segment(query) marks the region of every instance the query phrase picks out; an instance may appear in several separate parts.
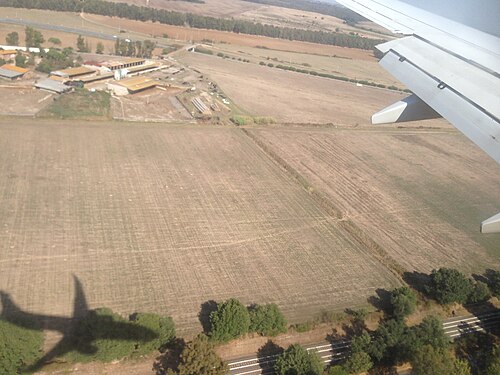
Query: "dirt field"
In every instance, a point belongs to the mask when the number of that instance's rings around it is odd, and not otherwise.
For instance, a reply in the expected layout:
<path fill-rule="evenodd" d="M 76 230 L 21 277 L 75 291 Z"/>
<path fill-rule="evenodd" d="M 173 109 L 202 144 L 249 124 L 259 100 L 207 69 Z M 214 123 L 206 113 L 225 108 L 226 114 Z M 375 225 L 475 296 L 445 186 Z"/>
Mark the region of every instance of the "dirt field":
<path fill-rule="evenodd" d="M 48 92 L 37 90 L 31 87 L 23 88 L 8 88 L 0 87 L 0 95 L 3 103 L 9 103 L 9 105 L 4 105 L 0 106 L 0 115 L 33 116 L 49 104 L 50 104 L 54 95 Z M 0 82 L 0 86 L 5 85 L 12 85 L 11 81 L 1 79 Z M 15 84 L 22 84 L 21 80 Z"/>
<path fill-rule="evenodd" d="M 397 284 L 397 279 L 360 244 L 300 186 L 262 152 L 240 129 L 229 127 L 178 126 L 65 122 L 19 119 L 14 123 L 0 120 L 0 174 L 6 177 L 0 180 L 0 290 L 10 293 L 21 308 L 40 313 L 70 315 L 72 308 L 73 288 L 72 273 L 81 279 L 90 307 L 107 306 L 118 312 L 151 311 L 173 315 L 181 334 L 200 328 L 197 315 L 203 302 L 236 297 L 247 303 L 277 302 L 291 322 L 308 318 L 323 307 L 340 309 L 366 303 L 366 298 L 380 287 L 390 288 Z"/>
<path fill-rule="evenodd" d="M 182 120 L 192 120 L 192 117 L 176 98 L 175 95 L 183 91 L 179 89 L 172 89 L 167 91 L 157 88 L 136 94 L 120 97 L 114 97 L 112 100 L 112 106 L 113 118 L 123 120 L 131 121 L 178 122 Z"/>
<path fill-rule="evenodd" d="M 241 107 L 250 113 L 261 116 L 273 116 L 279 121 L 297 123 L 328 123 L 353 125 L 358 124 L 368 124 L 373 113 L 407 95 L 401 93 L 368 87 L 358 87 L 354 84 L 297 73 L 283 71 L 275 68 L 264 67 L 254 64 L 242 63 L 197 53 L 186 53 L 178 57 L 180 61 L 206 74 L 216 81 L 225 93 Z"/>
<path fill-rule="evenodd" d="M 429 271 L 433 268 L 443 266 L 453 266 L 468 272 L 498 267 L 500 263 L 499 240 L 498 235 L 480 235 L 478 223 L 499 211 L 500 199 L 500 181 L 499 166 L 456 130 L 378 129 L 355 130 L 315 129 L 275 127 L 271 129 L 257 129 L 251 131 L 303 176 L 313 187 L 324 193 L 345 218 L 352 220 L 407 270 Z"/>

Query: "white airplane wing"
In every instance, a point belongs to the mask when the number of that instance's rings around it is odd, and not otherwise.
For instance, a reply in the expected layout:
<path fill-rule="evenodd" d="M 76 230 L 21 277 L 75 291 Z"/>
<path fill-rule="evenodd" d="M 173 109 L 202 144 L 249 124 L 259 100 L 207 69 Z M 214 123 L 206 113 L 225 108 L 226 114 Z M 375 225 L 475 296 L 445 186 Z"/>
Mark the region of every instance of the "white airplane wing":
<path fill-rule="evenodd" d="M 498 21 L 489 27 L 486 32 L 401 1 L 387 0 L 336 0 L 341 4 L 395 33 L 408 35 L 377 46 L 384 54 L 380 64 L 411 90 L 415 94 L 390 106 L 373 115 L 372 120 L 373 124 L 418 120 L 442 116 L 450 122 L 496 161 L 500 164 L 500 25 Z M 483 233 L 500 232 L 500 213 L 482 223 L 480 228 Z M 475 2 L 475 6 L 494 15 L 500 15 L 500 1 L 499 0 Z M 450 1 L 448 6 L 453 7 L 455 2 Z"/>

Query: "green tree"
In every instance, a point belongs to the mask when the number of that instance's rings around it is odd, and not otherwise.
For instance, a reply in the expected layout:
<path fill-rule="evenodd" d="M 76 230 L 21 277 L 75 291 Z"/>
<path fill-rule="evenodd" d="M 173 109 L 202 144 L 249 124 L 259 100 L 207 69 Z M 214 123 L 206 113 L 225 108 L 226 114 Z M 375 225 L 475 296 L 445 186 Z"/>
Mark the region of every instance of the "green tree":
<path fill-rule="evenodd" d="M 277 358 L 274 366 L 274 370 L 277 375 L 321 375 L 324 367 L 317 353 L 313 352 L 309 352 L 304 348 L 297 344 L 295 344 L 290 346 Z"/>
<path fill-rule="evenodd" d="M 473 287 L 471 280 L 457 270 L 448 268 L 441 268 L 438 270 L 433 270 L 430 276 L 431 277 L 430 284 L 427 291 L 441 304 L 446 304 L 455 302 L 460 303 L 465 303 L 471 294 Z"/>
<path fill-rule="evenodd" d="M 62 43 L 60 39 L 55 37 L 50 37 L 48 40 L 48 42 L 55 46 L 60 46 Z"/>
<path fill-rule="evenodd" d="M 412 370 L 412 374 L 417 375 L 453 375 L 455 368 L 455 359 L 448 350 L 433 347 L 429 345 L 424 345 L 415 352 L 411 360 Z"/>
<path fill-rule="evenodd" d="M 468 299 L 469 304 L 470 303 L 476 303 L 483 302 L 487 300 L 491 297 L 491 293 L 487 285 L 481 281 L 477 281 L 474 285 L 472 289 L 471 293 Z"/>
<path fill-rule="evenodd" d="M 78 35 L 77 40 L 77 51 L 80 52 L 90 52 L 89 49 L 88 43 L 86 41 L 81 35 Z"/>
<path fill-rule="evenodd" d="M 394 316 L 397 318 L 403 318 L 413 313 L 416 307 L 417 303 L 417 298 L 416 294 L 413 290 L 406 286 L 405 287 L 397 288 L 392 291 L 390 296 L 390 300 L 393 317 Z"/>
<path fill-rule="evenodd" d="M 276 304 L 268 304 L 266 305 L 257 305 L 250 310 L 250 331 L 258 333 L 265 336 L 275 336 L 286 331 L 287 322 L 284 316 Z"/>
<path fill-rule="evenodd" d="M 19 51 L 18 51 L 15 57 L 15 64 L 16 66 L 25 68 L 26 66 L 26 62 L 27 58 Z"/>
<path fill-rule="evenodd" d="M 18 46 L 19 44 L 19 34 L 15 31 L 8 34 L 7 33 L 6 40 L 6 44 L 12 46 Z"/>
<path fill-rule="evenodd" d="M 429 345 L 435 348 L 446 349 L 449 345 L 450 341 L 444 332 L 441 320 L 439 318 L 432 316 L 427 316 L 418 326 L 412 327 L 411 331 L 413 335 L 411 339 L 414 345 L 415 350 L 419 347 L 426 345 Z"/>
<path fill-rule="evenodd" d="M 373 363 L 369 354 L 361 351 L 362 352 L 357 352 L 351 355 L 347 360 L 344 365 L 346 371 L 351 374 L 358 374 L 362 372 L 365 372 L 369 370 L 373 367 Z"/>
<path fill-rule="evenodd" d="M 490 358 L 488 358 L 488 363 L 485 371 L 485 375 L 498 375 L 500 372 L 500 346 L 496 345 L 498 346 L 495 346 L 491 353 Z"/>
<path fill-rule="evenodd" d="M 151 58 L 153 52 L 156 47 L 156 43 L 150 40 L 144 40 L 142 44 L 142 48 L 141 57 L 147 58 Z"/>
<path fill-rule="evenodd" d="M 214 347 L 206 335 L 200 334 L 191 342 L 187 344 L 181 354 L 180 363 L 178 367 L 177 375 L 224 375 L 228 371 L 227 366 L 214 351 Z M 176 372 L 170 371 L 171 374 Z"/>
<path fill-rule="evenodd" d="M 25 37 L 26 47 L 29 47 L 27 48 L 33 47 L 40 48 L 41 46 L 45 41 L 41 32 L 32 28 L 28 26 L 25 29 Z"/>
<path fill-rule="evenodd" d="M 226 342 L 238 337 L 248 332 L 249 331 L 250 321 L 248 310 L 241 302 L 236 299 L 230 299 L 217 305 L 217 310 L 210 313 L 210 321 L 211 327 L 210 334 L 210 338 L 215 341 L 222 342 Z"/>
<path fill-rule="evenodd" d="M 372 339 L 370 335 L 369 335 L 367 331 L 363 331 L 362 333 L 353 337 L 351 341 L 351 352 L 354 353 L 363 351 L 365 352 L 369 352 L 372 343 Z"/>
<path fill-rule="evenodd" d="M 392 319 L 382 322 L 375 332 L 370 346 L 369 353 L 377 362 L 381 362 L 390 365 L 401 363 L 407 359 L 407 352 L 402 344 L 403 339 L 407 336 L 408 330 L 403 321 L 398 319 Z"/>
<path fill-rule="evenodd" d="M 0 318 L 0 374 L 17 374 L 22 367 L 28 365 L 32 364 L 42 356 L 43 334 L 41 329 L 37 329 L 36 325 L 31 322 L 27 325 L 34 327 L 31 329 L 25 328 L 20 325 L 4 320 Z"/>
<path fill-rule="evenodd" d="M 103 54 L 104 50 L 104 46 L 102 42 L 99 41 L 96 46 L 96 54 Z"/>

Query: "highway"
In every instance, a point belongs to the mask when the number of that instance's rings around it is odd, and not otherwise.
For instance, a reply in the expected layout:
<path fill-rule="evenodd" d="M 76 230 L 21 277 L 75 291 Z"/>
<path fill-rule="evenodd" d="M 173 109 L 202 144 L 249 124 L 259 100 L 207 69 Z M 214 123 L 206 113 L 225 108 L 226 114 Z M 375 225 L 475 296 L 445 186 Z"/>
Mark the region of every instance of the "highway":
<path fill-rule="evenodd" d="M 468 316 L 454 317 L 443 321 L 443 328 L 445 332 L 451 339 L 455 339 L 463 335 L 468 334 L 473 332 L 484 331 L 489 328 L 498 327 L 500 324 L 500 310 L 496 310 L 491 312 L 481 314 L 476 316 L 472 315 Z M 273 355 L 259 358 L 255 357 L 245 357 L 229 361 L 229 374 L 234 375 L 270 375 L 274 373 L 273 368 L 277 355 Z M 325 341 L 314 345 L 306 346 L 307 351 L 316 351 L 324 363 L 334 363 L 345 359 L 349 352 L 350 340 L 338 340 L 331 343 Z"/>

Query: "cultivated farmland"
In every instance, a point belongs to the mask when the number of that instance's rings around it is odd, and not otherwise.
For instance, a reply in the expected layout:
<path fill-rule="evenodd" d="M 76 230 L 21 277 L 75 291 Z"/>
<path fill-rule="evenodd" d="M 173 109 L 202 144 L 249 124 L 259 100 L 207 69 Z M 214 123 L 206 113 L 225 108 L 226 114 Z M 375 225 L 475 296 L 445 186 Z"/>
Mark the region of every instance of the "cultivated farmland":
<path fill-rule="evenodd" d="M 323 308 L 339 309 L 361 305 L 378 288 L 390 288 L 398 284 L 397 278 L 374 257 L 369 248 L 346 221 L 339 221 L 270 158 L 241 130 L 233 127 L 169 126 L 161 125 L 71 122 L 51 120 L 0 120 L 0 286 L 0 290 L 9 293 L 22 309 L 45 314 L 71 315 L 73 291 L 72 273 L 82 281 L 90 307 L 107 306 L 118 312 L 150 311 L 173 315 L 182 333 L 198 331 L 200 305 L 209 300 L 236 297 L 247 303 L 277 302 L 292 322 L 309 318 Z"/>
<path fill-rule="evenodd" d="M 451 266 L 469 272 L 498 267 L 500 263 L 499 239 L 497 235 L 481 235 L 478 229 L 480 221 L 498 212 L 500 201 L 500 181 L 499 166 L 459 132 L 453 129 L 415 129 L 367 128 L 363 129 L 295 128 L 275 127 L 271 129 L 249 129 L 251 133 L 288 165 L 305 179 L 312 189 L 320 191 L 338 210 L 340 216 L 355 223 L 388 253 L 390 257 L 407 270 L 429 271 L 442 266 Z"/>

